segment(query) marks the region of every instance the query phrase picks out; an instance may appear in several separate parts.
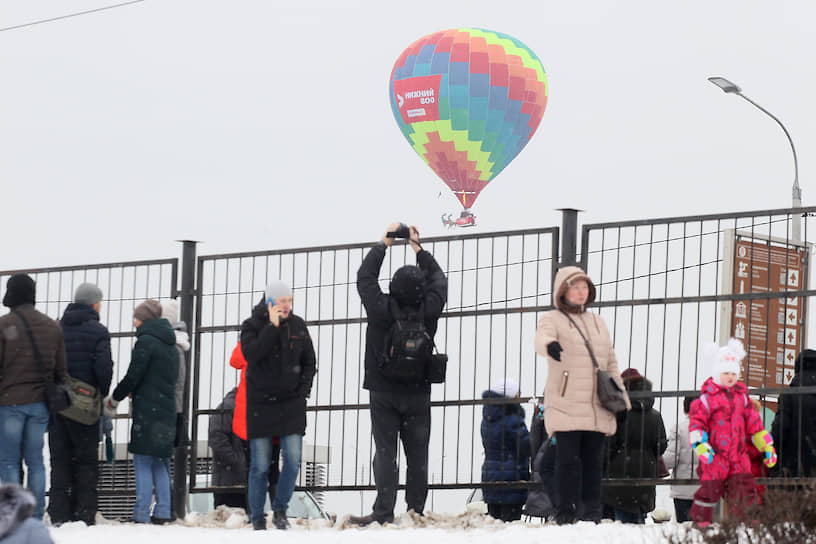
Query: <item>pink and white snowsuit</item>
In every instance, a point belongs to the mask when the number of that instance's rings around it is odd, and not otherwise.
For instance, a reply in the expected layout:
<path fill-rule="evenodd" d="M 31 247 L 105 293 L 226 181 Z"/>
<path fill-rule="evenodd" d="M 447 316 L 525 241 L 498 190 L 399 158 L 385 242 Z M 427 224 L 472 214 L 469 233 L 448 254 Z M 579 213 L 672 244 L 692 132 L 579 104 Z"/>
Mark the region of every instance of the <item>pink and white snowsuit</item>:
<path fill-rule="evenodd" d="M 702 386 L 702 396 L 692 403 L 689 414 L 689 433 L 694 436 L 694 431 L 705 433 L 714 452 L 711 464 L 699 463 L 701 486 L 695 494 L 691 514 L 692 519 L 697 522 L 710 523 L 716 503 L 725 495 L 729 511 L 739 517 L 744 511 L 744 507 L 757 501 L 748 450 L 751 436 L 764 430 L 760 415 L 751 407 L 746 385 L 739 381 L 730 389 L 716 383 L 710 377 Z"/>

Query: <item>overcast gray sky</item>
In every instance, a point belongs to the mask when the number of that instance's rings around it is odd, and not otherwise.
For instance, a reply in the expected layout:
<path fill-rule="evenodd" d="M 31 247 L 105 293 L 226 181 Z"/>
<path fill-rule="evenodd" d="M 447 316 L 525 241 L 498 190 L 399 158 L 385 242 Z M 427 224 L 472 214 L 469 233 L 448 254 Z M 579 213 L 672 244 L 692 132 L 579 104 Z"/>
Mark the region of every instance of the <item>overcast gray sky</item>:
<path fill-rule="evenodd" d="M 794 170 L 790 147 L 780 127 L 749 104 L 712 86 L 705 78 L 721 74 L 742 86 L 744 93 L 783 119 L 796 143 L 805 205 L 816 197 L 812 156 L 816 138 L 813 91 L 816 86 L 815 4 L 810 1 L 694 1 L 671 3 L 651 0 L 551 2 L 416 0 L 408 2 L 309 0 L 299 2 L 186 0 L 149 0 L 129 6 L 0 33 L 0 269 L 178 256 L 177 238 L 202 240 L 201 254 L 374 240 L 394 218 L 418 224 L 423 235 L 444 234 L 439 215 L 460 210 L 456 200 L 401 136 L 389 108 L 388 81 L 394 60 L 413 40 L 437 30 L 469 26 L 493 29 L 519 38 L 537 54 L 549 76 L 548 108 L 530 144 L 482 193 L 474 208 L 482 231 L 560 225 L 559 207 L 579 207 L 583 223 L 617 220 L 789 207 Z M 0 28 L 108 5 L 116 1 L 0 0 Z"/>

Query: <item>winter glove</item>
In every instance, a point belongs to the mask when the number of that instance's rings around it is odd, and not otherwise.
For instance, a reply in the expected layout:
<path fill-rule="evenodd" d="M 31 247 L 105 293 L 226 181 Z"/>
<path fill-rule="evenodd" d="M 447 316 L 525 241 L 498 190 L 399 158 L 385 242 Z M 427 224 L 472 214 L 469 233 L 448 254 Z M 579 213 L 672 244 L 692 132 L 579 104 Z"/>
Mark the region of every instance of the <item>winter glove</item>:
<path fill-rule="evenodd" d="M 697 455 L 701 463 L 708 465 L 712 463 L 715 453 L 708 441 L 708 437 L 707 432 L 696 430 L 690 433 L 690 445 Z"/>
<path fill-rule="evenodd" d="M 547 353 L 553 360 L 557 361 L 561 361 L 560 353 L 564 350 L 558 341 L 553 341 L 547 345 Z"/>
<path fill-rule="evenodd" d="M 764 465 L 770 468 L 776 465 L 777 461 L 777 455 L 774 447 L 773 446 L 773 438 L 765 429 L 756 433 L 752 437 L 752 441 L 754 445 L 759 451 L 764 453 L 765 457 L 763 460 Z"/>
<path fill-rule="evenodd" d="M 119 401 L 114 400 L 112 396 L 107 396 L 103 401 L 103 410 L 105 414 L 112 417 L 116 415 L 116 409 Z"/>

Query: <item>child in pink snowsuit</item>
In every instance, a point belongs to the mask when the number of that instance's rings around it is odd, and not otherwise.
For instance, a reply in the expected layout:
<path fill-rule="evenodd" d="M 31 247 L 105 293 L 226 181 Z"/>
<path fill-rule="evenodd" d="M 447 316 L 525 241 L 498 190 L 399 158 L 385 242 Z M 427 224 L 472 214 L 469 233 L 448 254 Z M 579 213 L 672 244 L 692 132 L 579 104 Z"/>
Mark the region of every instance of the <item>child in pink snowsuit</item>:
<path fill-rule="evenodd" d="M 712 376 L 706 380 L 701 389 L 702 396 L 693 402 L 689 414 L 689 442 L 700 460 L 701 486 L 695 494 L 690 516 L 700 526 L 710 525 L 715 505 L 725 495 L 729 514 L 737 518 L 745 516 L 745 507 L 758 502 L 748 452 L 747 437 L 751 437 L 752 444 L 765 455 L 764 464 L 771 468 L 776 462 L 776 456 L 771 435 L 764 428 L 758 413 L 752 408 L 745 384 L 739 381 L 740 363 L 746 354 L 741 341 L 731 338 L 726 347 L 721 348 L 714 343 L 704 351 L 704 358 L 712 362 Z"/>

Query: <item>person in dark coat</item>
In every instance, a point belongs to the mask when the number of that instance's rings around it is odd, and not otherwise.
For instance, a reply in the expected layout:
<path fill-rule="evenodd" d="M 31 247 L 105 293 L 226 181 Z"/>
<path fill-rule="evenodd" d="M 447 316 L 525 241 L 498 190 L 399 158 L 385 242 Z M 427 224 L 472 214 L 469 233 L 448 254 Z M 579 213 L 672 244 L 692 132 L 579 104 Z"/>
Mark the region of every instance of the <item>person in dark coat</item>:
<path fill-rule="evenodd" d="M 483 406 L 483 417 L 481 425 L 481 436 L 485 454 L 481 477 L 482 482 L 510 482 L 530 479 L 530 434 L 524 421 L 525 413 L 520 403 L 513 404 L 487 404 Z M 505 522 L 519 520 L 528 494 L 526 488 L 518 489 L 499 489 L 491 487 L 483 487 L 483 496 L 490 515 Z M 498 382 L 482 394 L 482 399 L 517 398 L 519 393 L 518 383 L 509 378 Z"/>
<path fill-rule="evenodd" d="M 30 492 L 14 482 L 0 485 L 0 543 L 5 544 L 53 544 L 49 531 L 42 521 L 33 516 L 36 506 L 36 500 Z"/>
<path fill-rule="evenodd" d="M 105 402 L 106 410 L 114 412 L 118 403 L 127 396 L 131 396 L 133 418 L 128 449 L 133 455 L 137 498 L 134 507 L 133 522 L 163 524 L 171 520 L 171 489 L 169 470 L 169 459 L 172 455 L 176 430 L 175 384 L 177 379 L 179 359 L 174 331 L 169 322 L 161 317 L 161 304 L 156 300 L 148 299 L 134 309 L 134 322 L 137 339 L 132 351 L 130 364 L 126 374 Z M 150 506 L 154 490 L 156 503 L 151 517 Z"/>
<path fill-rule="evenodd" d="M 282 281 L 274 280 L 266 287 L 264 299 L 253 309 L 252 316 L 244 321 L 241 327 L 241 350 L 247 362 L 246 382 L 247 394 L 246 422 L 251 454 L 248 493 L 251 520 L 255 530 L 267 529 L 263 510 L 274 449 L 273 438 L 279 437 L 283 462 L 272 508 L 275 527 L 284 531 L 289 525 L 285 514 L 294 489 L 301 462 L 302 440 L 306 426 L 306 400 L 310 395 L 316 368 L 316 359 L 312 341 L 303 319 L 292 313 L 293 298 L 291 288 Z"/>
<path fill-rule="evenodd" d="M 60 414 L 54 414 L 48 433 L 51 464 L 51 472 L 48 513 L 52 525 L 58 525 L 71 521 L 82 521 L 89 525 L 94 525 L 97 502 L 99 422 L 84 424 L 70 419 Z M 111 357 L 110 335 L 106 327 L 99 322 L 103 295 L 99 287 L 91 283 L 83 283 L 76 289 L 73 302 L 67 306 L 60 321 L 64 335 L 69 375 L 96 388 L 103 397 L 108 395 L 112 378 L 113 364 Z"/>
<path fill-rule="evenodd" d="M 408 509 L 423 514 L 428 488 L 428 450 L 431 420 L 430 399 L 431 385 L 427 379 L 416 383 L 402 383 L 389 380 L 380 369 L 389 330 L 395 322 L 394 307 L 402 311 L 422 312 L 426 331 L 432 340 L 437 330 L 437 324 L 447 299 L 447 279 L 432 254 L 420 247 L 418 230 L 413 225 L 409 231 L 409 242 L 416 255 L 417 266 L 407 265 L 399 268 L 392 277 L 389 288 L 390 294 L 383 294 L 379 284 L 379 276 L 387 248 L 393 244 L 394 238 L 387 235 L 400 229 L 400 223 L 392 223 L 376 246 L 371 249 L 365 257 L 357 273 L 357 289 L 367 315 L 364 388 L 369 390 L 372 431 L 376 449 L 373 462 L 373 469 L 377 493 L 372 513 L 364 516 L 350 516 L 349 522 L 362 526 L 376 521 L 382 524 L 393 521 L 398 486 L 397 455 L 398 439 L 402 442 L 406 458 L 406 490 L 405 497 Z"/>
<path fill-rule="evenodd" d="M 68 378 L 63 333 L 58 323 L 34 308 L 36 291 L 34 280 L 23 273 L 9 277 L 3 304 L 11 309 L 10 313 L 0 317 L 0 482 L 21 482 L 21 459 L 25 461 L 28 485 L 36 499 L 35 517 L 42 519 L 44 513 L 46 476 L 43 458 L 44 436 L 49 420 L 49 410 L 45 401 L 46 378 L 50 375 L 54 382 L 65 383 Z M 41 358 L 36 357 L 32 337 Z"/>
<path fill-rule="evenodd" d="M 208 432 L 209 445 L 213 452 L 212 486 L 243 486 L 247 484 L 247 460 L 242 440 L 232 430 L 232 423 L 235 406 L 237 387 L 230 390 L 216 409 L 220 412 L 211 415 L 209 419 Z M 225 491 L 213 493 L 214 508 L 223 505 L 247 509 L 246 493 L 242 491 Z"/>
<path fill-rule="evenodd" d="M 632 411 L 619 413 L 617 417 L 617 431 L 607 441 L 608 477 L 613 478 L 656 478 L 658 473 L 658 460 L 667 448 L 668 441 L 662 417 L 658 411 L 653 408 L 654 398 L 631 399 Z M 613 508 L 616 520 L 626 523 L 644 524 L 647 513 L 654 511 L 656 494 L 655 486 L 604 486 L 602 492 L 603 503 Z M 621 374 L 626 391 L 652 391 L 652 383 L 631 367 Z"/>
<path fill-rule="evenodd" d="M 433 341 L 439 319 L 448 297 L 448 281 L 434 257 L 419 244 L 419 231 L 413 226 L 408 229 L 409 242 L 416 255 L 417 266 L 408 265 L 401 267 L 394 273 L 389 286 L 390 295 L 380 290 L 379 277 L 386 251 L 394 242 L 393 234 L 401 227 L 401 223 L 391 223 L 380 241 L 368 252 L 357 272 L 357 290 L 367 314 L 364 389 L 368 389 L 371 406 L 371 426 L 377 451 L 374 455 L 374 478 L 377 488 L 377 496 L 372 513 L 364 516 L 350 516 L 349 522 L 363 526 L 374 522 L 385 523 L 393 521 L 398 486 L 397 457 L 398 440 L 402 441 L 407 465 L 405 499 L 409 510 L 422 514 L 428 494 L 428 444 L 431 432 L 431 384 L 426 378 L 413 383 L 397 382 L 386 377 L 382 370 L 386 341 L 390 329 L 395 322 L 394 311 L 423 313 L 422 317 L 426 332 Z"/>
<path fill-rule="evenodd" d="M 811 393 L 806 395 L 781 395 L 777 414 L 772 425 L 771 435 L 775 438 L 779 461 L 776 467 L 772 468 L 771 474 L 775 476 L 798 477 L 816 477 L 816 420 L 813 416 L 816 411 L 816 394 Z M 816 350 L 804 349 L 798 356 L 795 363 L 795 374 L 788 387 L 792 388 L 816 386 Z"/>

